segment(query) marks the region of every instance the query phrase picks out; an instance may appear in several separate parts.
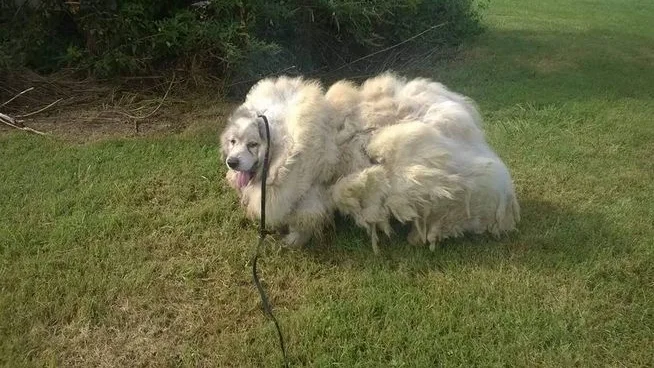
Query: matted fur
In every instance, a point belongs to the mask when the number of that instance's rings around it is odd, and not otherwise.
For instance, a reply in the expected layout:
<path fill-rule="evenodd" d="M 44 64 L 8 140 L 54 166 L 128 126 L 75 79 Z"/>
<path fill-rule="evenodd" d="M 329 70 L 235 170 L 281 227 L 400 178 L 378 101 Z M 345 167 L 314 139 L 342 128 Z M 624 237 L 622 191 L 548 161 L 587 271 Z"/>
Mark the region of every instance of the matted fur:
<path fill-rule="evenodd" d="M 340 82 L 331 87 L 327 94 L 328 101 L 343 112 L 338 141 L 342 158 L 352 159 L 351 163 L 343 166 L 342 178 L 331 189 L 335 205 L 339 211 L 349 215 L 361 226 L 368 230 L 372 238 L 373 248 L 377 252 L 377 229 L 389 235 L 391 218 L 413 224 L 409 239 L 412 244 L 428 244 L 433 251 L 438 240 L 461 235 L 465 232 L 481 233 L 488 231 L 494 234 L 513 230 L 519 219 L 519 208 L 508 169 L 484 139 L 481 117 L 473 101 L 449 90 L 441 84 L 421 78 L 408 81 L 391 73 L 385 73 L 364 82 L 361 88 L 347 82 Z"/>
<path fill-rule="evenodd" d="M 392 218 L 404 223 L 413 223 L 409 241 L 414 244 L 429 244 L 433 250 L 438 240 L 461 235 L 465 232 L 481 233 L 487 231 L 497 234 L 514 229 L 519 216 L 519 210 L 508 170 L 497 156 L 487 151 L 481 151 L 442 135 L 434 128 L 421 122 L 406 122 L 381 128 L 373 135 L 366 151 L 377 163 L 339 179 L 332 189 L 334 202 L 339 211 L 351 216 L 357 223 L 369 231 L 374 249 L 377 253 L 377 230 L 390 234 L 390 222 Z"/>
<path fill-rule="evenodd" d="M 264 79 L 251 88 L 244 103 L 231 116 L 221 139 L 224 157 L 229 155 L 229 140 L 245 131 L 248 126 L 260 126 L 262 120 L 256 116 L 263 113 L 269 120 L 271 134 L 269 176 L 267 181 L 266 216 L 266 226 L 273 228 L 288 227 L 289 231 L 286 242 L 291 245 L 302 245 L 313 235 L 317 234 L 333 219 L 333 207 L 327 189 L 338 163 L 338 155 L 330 105 L 325 101 L 324 92 L 319 83 L 298 78 L 281 77 L 273 79 Z M 241 202 L 250 218 L 260 218 L 261 187 L 259 166 L 253 178 L 240 190 Z M 260 128 L 258 162 L 262 162 L 265 149 L 264 131 Z M 233 187 L 237 187 L 235 181 L 236 171 L 229 170 L 226 177 Z"/>
<path fill-rule="evenodd" d="M 339 163 L 335 172 L 335 179 L 339 178 L 370 166 L 371 162 L 365 151 L 372 130 L 364 126 L 364 121 L 361 114 L 361 105 L 362 101 L 358 86 L 348 81 L 339 81 L 330 87 L 326 94 L 326 99 L 332 107 L 334 124 L 337 131 L 336 140 L 338 146 L 339 158 Z"/>

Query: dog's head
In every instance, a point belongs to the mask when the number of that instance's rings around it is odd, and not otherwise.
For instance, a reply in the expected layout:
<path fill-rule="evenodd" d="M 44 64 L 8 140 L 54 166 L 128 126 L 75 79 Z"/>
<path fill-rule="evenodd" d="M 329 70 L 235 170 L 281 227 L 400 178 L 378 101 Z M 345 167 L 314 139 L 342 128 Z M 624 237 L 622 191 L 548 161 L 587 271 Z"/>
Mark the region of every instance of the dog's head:
<path fill-rule="evenodd" d="M 227 126 L 221 136 L 221 150 L 222 156 L 229 170 L 234 171 L 230 177 L 234 186 L 239 190 L 248 185 L 261 171 L 264 160 L 266 145 L 264 121 L 248 108 L 241 106 L 229 117 Z"/>

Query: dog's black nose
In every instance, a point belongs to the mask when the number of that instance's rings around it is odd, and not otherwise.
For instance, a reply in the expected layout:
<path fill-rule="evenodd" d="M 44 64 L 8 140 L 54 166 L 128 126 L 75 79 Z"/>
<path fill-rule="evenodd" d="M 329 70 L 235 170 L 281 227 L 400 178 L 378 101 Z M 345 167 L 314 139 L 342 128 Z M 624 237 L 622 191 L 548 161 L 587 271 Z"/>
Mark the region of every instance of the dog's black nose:
<path fill-rule="evenodd" d="M 236 169 L 239 165 L 239 159 L 234 157 L 231 157 L 227 159 L 227 163 L 228 167 L 232 169 Z"/>

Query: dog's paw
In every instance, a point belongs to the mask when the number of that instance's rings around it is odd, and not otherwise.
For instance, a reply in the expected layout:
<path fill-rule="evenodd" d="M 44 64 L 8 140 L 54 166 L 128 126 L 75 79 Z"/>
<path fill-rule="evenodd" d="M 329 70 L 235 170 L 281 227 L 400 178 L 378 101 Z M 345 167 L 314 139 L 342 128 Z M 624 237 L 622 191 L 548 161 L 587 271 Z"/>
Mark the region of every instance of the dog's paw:
<path fill-rule="evenodd" d="M 413 226 L 407 237 L 407 240 L 410 245 L 415 246 L 421 246 L 425 244 L 425 240 L 422 238 L 420 233 L 415 226 Z"/>
<path fill-rule="evenodd" d="M 306 244 L 310 240 L 311 236 L 310 234 L 296 231 L 291 231 L 285 236 L 283 240 L 286 245 L 291 248 L 299 248 Z"/>

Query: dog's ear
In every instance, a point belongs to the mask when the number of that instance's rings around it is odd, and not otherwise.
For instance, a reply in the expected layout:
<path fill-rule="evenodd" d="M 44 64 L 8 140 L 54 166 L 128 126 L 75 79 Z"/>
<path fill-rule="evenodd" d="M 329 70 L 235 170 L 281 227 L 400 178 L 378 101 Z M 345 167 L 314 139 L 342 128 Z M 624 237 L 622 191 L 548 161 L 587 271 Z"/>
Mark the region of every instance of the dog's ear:
<path fill-rule="evenodd" d="M 220 151 L 221 159 L 224 160 L 227 158 L 228 153 L 226 148 L 225 145 L 221 144 Z"/>
<path fill-rule="evenodd" d="M 225 130 L 220 136 L 219 141 L 220 139 L 220 150 L 221 160 L 225 160 L 228 154 L 227 149 L 227 130 Z"/>

